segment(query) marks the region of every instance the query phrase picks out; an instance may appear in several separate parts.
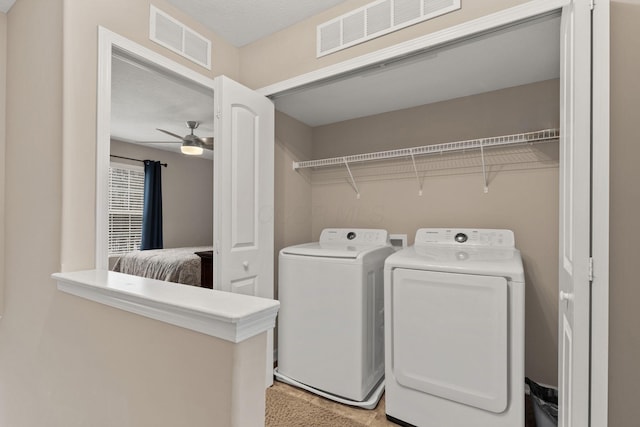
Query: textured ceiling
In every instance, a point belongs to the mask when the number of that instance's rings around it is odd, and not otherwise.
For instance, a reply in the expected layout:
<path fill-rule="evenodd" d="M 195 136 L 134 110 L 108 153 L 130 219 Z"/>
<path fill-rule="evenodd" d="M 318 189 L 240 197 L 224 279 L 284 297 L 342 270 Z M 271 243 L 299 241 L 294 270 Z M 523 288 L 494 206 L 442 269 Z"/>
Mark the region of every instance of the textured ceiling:
<path fill-rule="evenodd" d="M 172 4 L 191 16 L 235 46 L 239 47 L 257 40 L 319 13 L 345 1 L 345 0 L 189 0 L 167 0 Z"/>
<path fill-rule="evenodd" d="M 16 0 L 0 0 L 0 12 L 7 13 L 10 8 L 12 7 Z"/>
<path fill-rule="evenodd" d="M 213 129 L 214 115 L 214 104 L 213 91 L 198 86 L 142 64 L 123 56 L 115 56 L 112 61 L 112 89 L 111 134 L 112 138 L 126 142 L 137 143 L 152 147 L 176 152 L 180 152 L 181 141 L 155 129 L 161 128 L 179 135 L 185 135 L 190 132 L 186 125 L 186 121 L 191 120 L 200 122 L 200 126 L 195 130 L 195 134 L 202 137 L 211 137 L 215 134 Z M 212 152 L 205 149 L 205 157 L 212 158 Z"/>

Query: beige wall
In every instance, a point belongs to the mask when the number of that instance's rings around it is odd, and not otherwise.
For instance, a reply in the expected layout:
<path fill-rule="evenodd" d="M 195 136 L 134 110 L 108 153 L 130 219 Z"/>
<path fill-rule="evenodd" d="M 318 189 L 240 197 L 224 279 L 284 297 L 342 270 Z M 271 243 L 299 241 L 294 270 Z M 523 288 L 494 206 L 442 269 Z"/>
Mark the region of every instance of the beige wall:
<path fill-rule="evenodd" d="M 249 87 L 258 88 L 349 59 L 359 56 L 468 21 L 527 2 L 529 0 L 500 0 L 462 1 L 462 9 L 425 22 L 414 25 L 367 42 L 320 58 L 316 58 L 316 26 L 366 4 L 372 0 L 348 0 L 339 5 L 304 21 L 241 48 L 241 82 Z"/>
<path fill-rule="evenodd" d="M 211 77 L 222 74 L 237 79 L 239 74 L 239 52 L 209 30 L 171 6 L 164 0 L 154 0 L 153 4 L 191 27 L 213 41 L 212 51 L 213 71 L 209 71 L 148 40 L 150 0 L 94 0 L 90 2 L 69 0 L 64 0 L 64 93 L 63 180 L 62 251 L 62 270 L 71 271 L 94 266 L 95 252 L 95 215 L 86 214 L 95 210 L 95 152 L 96 114 L 97 26 L 101 25 L 142 45 L 159 52 L 173 60 Z"/>
<path fill-rule="evenodd" d="M 311 159 L 312 143 L 312 128 L 280 112 L 276 112 L 275 127 L 275 195 L 275 220 L 274 241 L 275 267 L 274 271 L 276 288 L 274 293 L 277 297 L 277 289 L 278 267 L 277 257 L 280 250 L 285 247 L 311 241 L 312 224 L 311 219 L 311 186 L 309 174 L 293 171 L 291 162 Z"/>
<path fill-rule="evenodd" d="M 2 278 L 5 286 L 5 312 L 0 324 L 0 426 L 22 427 L 117 426 L 200 426 L 261 425 L 264 411 L 265 334 L 237 345 L 58 292 L 49 275 L 61 269 L 62 250 L 74 269 L 94 266 L 95 169 L 96 25 L 100 23 L 142 42 L 147 30 L 149 1 L 114 1 L 18 0 L 7 16 L 8 45 L 7 62 L 6 215 L 3 227 L 6 231 L 6 269 Z M 231 48 L 226 55 L 224 46 L 214 40 L 214 60 L 218 64 L 214 72 L 237 72 L 237 56 Z M 250 409 L 236 407 L 242 395 Z M 168 55 L 162 48 L 144 43 Z"/>
<path fill-rule="evenodd" d="M 611 107 L 610 246 L 610 300 L 609 397 L 609 427 L 630 427 L 638 425 L 637 387 L 640 382 L 640 371 L 638 364 L 640 357 L 640 334 L 638 310 L 640 299 L 640 282 L 636 268 L 640 233 L 638 218 L 640 207 L 640 176 L 637 163 L 640 158 L 640 142 L 637 126 L 640 115 L 640 89 L 637 82 L 640 71 L 640 33 L 637 26 L 640 21 L 640 0 L 627 0 L 611 2 Z"/>
<path fill-rule="evenodd" d="M 38 335 L 22 326 L 22 333 L 9 336 L 6 329 L 15 327 L 16 316 L 9 312 L 5 321 L 11 326 L 0 326 L 0 425 L 16 427 L 68 427 L 72 426 L 119 427 L 232 426 L 259 425 L 264 413 L 264 403 L 244 411 L 245 421 L 232 419 L 232 400 L 238 391 L 230 385 L 240 380 L 250 384 L 253 378 L 263 379 L 265 335 L 254 337 L 236 346 L 228 342 L 56 292 L 53 285 L 46 284 L 52 291 L 44 291 L 50 303 L 42 324 L 33 325 Z M 264 396 L 247 395 L 246 400 L 252 402 L 264 402 Z M 29 315 L 29 321 L 40 320 Z M 246 388 L 256 392 L 255 385 Z"/>
<path fill-rule="evenodd" d="M 213 244 L 213 161 L 202 158 L 188 157 L 177 153 L 111 140 L 111 154 L 131 158 L 157 160 L 169 165 L 162 168 L 163 232 L 164 248 L 170 248 L 192 246 L 207 246 Z M 141 163 L 115 158 L 111 160 L 115 162 L 143 165 Z"/>
<path fill-rule="evenodd" d="M 410 160 L 351 167 L 362 197 L 358 200 L 348 181 L 348 175 L 344 168 L 318 170 L 312 178 L 313 236 L 316 240 L 324 227 L 359 227 L 384 228 L 390 232 L 407 234 L 411 245 L 417 228 L 435 227 L 507 228 L 515 232 L 517 246 L 522 252 L 526 276 L 526 375 L 549 384 L 557 384 L 558 161 L 558 144 L 554 143 L 488 151 L 489 173 L 489 192 L 484 195 L 479 152 L 422 158 L 418 163 L 421 175 L 427 170 L 423 186 L 423 196 L 418 196 L 418 186 Z M 315 128 L 313 135 L 313 158 L 321 158 L 522 132 L 559 127 L 559 85 L 557 79 L 538 83 Z"/>
<path fill-rule="evenodd" d="M 6 76 L 7 18 L 5 14 L 0 13 L 0 318 L 2 317 L 4 309 L 4 289 L 5 235 L 4 229 L 5 219 L 5 155 L 6 133 Z"/>
<path fill-rule="evenodd" d="M 286 247 L 311 241 L 312 224 L 311 209 L 311 183 L 309 174 L 297 172 L 292 169 L 292 161 L 311 160 L 312 146 L 312 128 L 276 110 L 275 120 L 274 187 L 274 204 L 275 208 L 274 229 L 274 297 L 278 299 L 278 255 L 280 250 Z M 274 348 L 277 348 L 277 329 L 275 330 Z"/>
<path fill-rule="evenodd" d="M 478 95 L 460 98 L 358 119 L 350 120 L 325 126 L 321 126 L 313 128 L 313 159 L 323 158 L 417 146 L 483 137 L 526 132 L 558 127 L 559 119 L 559 81 L 555 79 L 537 83 L 500 90 Z"/>

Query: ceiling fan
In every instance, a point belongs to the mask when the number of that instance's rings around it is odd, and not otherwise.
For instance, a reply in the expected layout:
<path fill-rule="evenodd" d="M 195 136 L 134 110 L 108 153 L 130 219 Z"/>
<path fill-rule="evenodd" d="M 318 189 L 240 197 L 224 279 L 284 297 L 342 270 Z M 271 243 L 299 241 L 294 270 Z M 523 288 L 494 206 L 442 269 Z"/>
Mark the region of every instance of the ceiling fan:
<path fill-rule="evenodd" d="M 198 128 L 200 123 L 196 121 L 187 121 L 186 124 L 190 130 L 190 134 L 184 136 L 184 137 L 163 129 L 157 128 L 157 130 L 181 140 L 182 141 L 181 150 L 182 153 L 188 155 L 200 155 L 203 153 L 203 149 L 213 150 L 213 137 L 200 137 L 194 134 L 194 129 Z"/>

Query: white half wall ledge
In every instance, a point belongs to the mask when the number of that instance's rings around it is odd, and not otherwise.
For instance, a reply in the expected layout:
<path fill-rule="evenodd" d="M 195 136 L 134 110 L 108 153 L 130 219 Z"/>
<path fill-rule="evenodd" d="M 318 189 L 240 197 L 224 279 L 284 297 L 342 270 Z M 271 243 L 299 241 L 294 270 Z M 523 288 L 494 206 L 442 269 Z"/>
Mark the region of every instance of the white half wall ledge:
<path fill-rule="evenodd" d="M 275 327 L 275 321 L 280 303 L 275 300 L 202 288 L 129 275 L 105 270 L 86 270 L 77 272 L 55 273 L 51 277 L 57 281 L 58 290 L 99 303 L 232 342 L 238 343 Z"/>

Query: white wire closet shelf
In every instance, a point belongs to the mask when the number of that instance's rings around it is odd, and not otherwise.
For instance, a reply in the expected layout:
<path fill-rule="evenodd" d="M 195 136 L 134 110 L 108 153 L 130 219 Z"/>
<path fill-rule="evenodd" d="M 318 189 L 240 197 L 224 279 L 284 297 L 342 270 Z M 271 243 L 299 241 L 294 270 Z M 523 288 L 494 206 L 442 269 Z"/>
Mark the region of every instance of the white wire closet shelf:
<path fill-rule="evenodd" d="M 484 154 L 485 148 L 527 143 L 546 142 L 557 140 L 560 135 L 559 129 L 548 129 L 538 131 L 500 136 L 437 144 L 399 149 L 338 157 L 298 162 L 293 162 L 293 169 L 316 168 L 344 165 L 348 170 L 352 185 L 359 199 L 360 194 L 348 164 L 411 157 L 417 179 L 418 175 L 415 160 L 416 156 L 435 154 L 440 154 L 448 152 L 465 151 L 476 149 L 481 150 L 483 175 L 485 179 L 484 192 L 488 192 Z M 422 196 L 422 187 L 418 193 Z"/>

